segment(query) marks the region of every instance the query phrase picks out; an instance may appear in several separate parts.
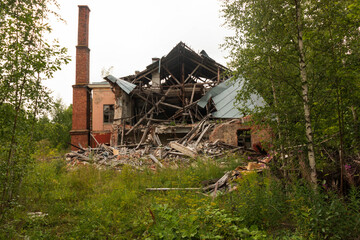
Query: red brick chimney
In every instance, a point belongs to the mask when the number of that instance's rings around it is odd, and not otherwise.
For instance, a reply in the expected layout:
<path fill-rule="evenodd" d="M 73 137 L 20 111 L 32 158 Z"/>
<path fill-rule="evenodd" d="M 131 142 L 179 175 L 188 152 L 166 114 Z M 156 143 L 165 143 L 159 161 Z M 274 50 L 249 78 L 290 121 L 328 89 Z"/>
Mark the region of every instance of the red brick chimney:
<path fill-rule="evenodd" d="M 89 80 L 89 72 L 90 50 L 88 47 L 89 19 L 90 10 L 88 6 L 79 5 L 78 36 L 78 43 L 76 47 L 76 82 L 73 86 L 73 105 L 72 126 L 72 130 L 70 131 L 71 139 L 71 143 L 76 146 L 81 146 L 85 148 L 89 145 L 90 137 L 90 92 L 88 88 Z M 72 146 L 72 150 L 76 150 L 76 148 Z"/>

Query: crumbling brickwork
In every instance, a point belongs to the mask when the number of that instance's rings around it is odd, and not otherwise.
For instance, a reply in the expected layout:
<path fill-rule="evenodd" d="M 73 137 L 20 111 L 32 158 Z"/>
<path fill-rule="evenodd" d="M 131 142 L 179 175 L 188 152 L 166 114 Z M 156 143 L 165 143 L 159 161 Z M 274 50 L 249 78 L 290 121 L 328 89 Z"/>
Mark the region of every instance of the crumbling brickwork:
<path fill-rule="evenodd" d="M 238 130 L 250 130 L 251 136 L 251 145 L 254 150 L 261 151 L 263 148 L 267 150 L 268 148 L 268 143 L 271 138 L 271 133 L 270 129 L 262 128 L 256 125 L 246 124 L 243 119 L 238 119 L 218 125 L 212 132 L 209 137 L 210 142 L 214 142 L 218 139 L 226 143 L 234 146 L 238 146 L 238 136 L 237 134 Z"/>

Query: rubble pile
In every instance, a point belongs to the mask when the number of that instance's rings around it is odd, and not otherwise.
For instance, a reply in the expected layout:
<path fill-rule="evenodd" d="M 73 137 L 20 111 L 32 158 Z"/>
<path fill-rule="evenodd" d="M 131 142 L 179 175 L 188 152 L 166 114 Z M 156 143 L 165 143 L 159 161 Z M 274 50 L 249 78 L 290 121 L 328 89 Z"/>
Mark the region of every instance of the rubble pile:
<path fill-rule="evenodd" d="M 104 144 L 99 144 L 94 148 L 89 147 L 85 148 L 74 146 L 80 150 L 67 153 L 65 156 L 69 166 L 73 166 L 91 164 L 99 168 L 110 168 L 120 170 L 123 166 L 127 165 L 137 169 L 150 168 L 154 169 L 167 167 L 189 162 L 190 158 L 195 158 L 199 156 L 216 158 L 221 157 L 229 153 L 237 153 L 242 154 L 246 152 L 248 156 L 259 156 L 255 151 L 244 146 L 237 146 L 230 144 L 218 139 L 214 141 L 209 141 L 209 134 L 217 127 L 216 123 L 210 121 L 206 117 L 195 125 L 181 138 L 177 138 L 165 144 L 165 141 L 161 142 L 160 138 L 161 130 L 157 130 L 156 125 L 151 127 L 156 130 L 147 131 L 142 141 L 138 143 L 124 143 L 126 144 L 111 147 Z"/>
<path fill-rule="evenodd" d="M 269 156 L 266 157 L 259 157 L 256 162 L 249 162 L 248 161 L 247 166 L 240 166 L 235 169 L 231 171 L 226 172 L 223 176 L 214 183 L 203 187 L 202 190 L 214 198 L 216 197 L 219 192 L 229 192 L 233 191 L 237 189 L 237 184 L 235 180 L 239 179 L 248 174 L 252 172 L 261 172 L 265 169 L 269 169 L 267 165 L 270 161 L 273 158 Z"/>
<path fill-rule="evenodd" d="M 156 168 L 156 166 L 162 168 L 165 166 L 169 166 L 188 162 L 192 158 L 196 158 L 197 156 L 220 157 L 230 153 L 241 153 L 248 152 L 248 154 L 258 155 L 254 151 L 240 147 L 229 145 L 219 141 L 212 143 L 207 140 L 203 140 L 198 143 L 194 140 L 185 145 L 174 140 L 165 146 L 155 146 L 152 144 L 143 144 L 138 148 L 134 145 L 116 147 L 112 147 L 102 144 L 95 148 L 82 148 L 77 151 L 71 151 L 65 155 L 68 166 L 72 167 L 72 166 L 92 164 L 100 168 L 110 168 L 120 170 L 123 166 L 127 165 L 137 169 L 141 169 L 144 167 Z"/>
<path fill-rule="evenodd" d="M 232 171 L 228 171 L 220 179 L 216 179 L 212 181 L 204 181 L 202 188 L 148 188 L 147 191 L 191 190 L 195 190 L 214 198 L 221 192 L 230 192 L 236 189 L 236 180 L 251 172 L 260 172 L 267 168 L 267 164 L 272 158 L 268 156 L 266 157 L 255 151 L 244 146 L 234 146 L 218 139 L 214 141 L 209 141 L 209 133 L 215 129 L 216 125 L 205 118 L 193 127 L 184 137 L 175 139 L 165 144 L 161 142 L 157 131 L 148 131 L 145 139 L 139 143 L 131 144 L 125 144 L 112 147 L 104 144 L 98 144 L 96 148 L 86 148 L 78 147 L 79 151 L 73 151 L 66 154 L 66 159 L 70 167 L 90 164 L 102 169 L 111 168 L 119 171 L 125 166 L 129 166 L 135 169 L 141 170 L 148 168 L 155 170 L 159 168 L 178 167 L 180 164 L 189 163 L 191 159 L 195 158 L 199 156 L 212 158 L 221 157 L 229 153 L 235 153 L 244 154 L 253 162 L 248 162 L 246 166 L 240 166 Z"/>

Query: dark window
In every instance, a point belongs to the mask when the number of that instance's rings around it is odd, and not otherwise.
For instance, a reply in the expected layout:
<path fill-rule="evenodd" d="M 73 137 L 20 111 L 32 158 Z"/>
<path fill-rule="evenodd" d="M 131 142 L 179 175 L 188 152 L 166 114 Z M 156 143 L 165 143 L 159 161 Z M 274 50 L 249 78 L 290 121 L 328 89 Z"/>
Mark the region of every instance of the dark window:
<path fill-rule="evenodd" d="M 251 148 L 251 135 L 250 130 L 237 130 L 238 144 L 238 146 L 242 146 L 246 148 Z"/>
<path fill-rule="evenodd" d="M 114 105 L 103 105 L 103 115 L 104 123 L 112 123 L 114 118 Z"/>

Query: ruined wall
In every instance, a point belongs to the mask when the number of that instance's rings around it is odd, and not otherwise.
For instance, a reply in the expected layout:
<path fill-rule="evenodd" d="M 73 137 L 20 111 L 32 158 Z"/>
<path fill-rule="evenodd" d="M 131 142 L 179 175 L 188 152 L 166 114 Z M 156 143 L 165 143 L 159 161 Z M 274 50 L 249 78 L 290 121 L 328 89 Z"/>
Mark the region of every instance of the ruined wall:
<path fill-rule="evenodd" d="M 129 95 L 125 93 L 122 89 L 116 86 L 115 89 L 115 96 L 116 100 L 115 113 L 114 118 L 117 119 L 123 118 L 127 118 L 126 121 L 130 121 L 130 119 L 133 115 L 133 103 Z M 119 124 L 122 122 L 120 121 L 116 122 L 113 123 L 117 124 Z"/>
<path fill-rule="evenodd" d="M 115 85 L 114 87 L 115 93 L 115 107 L 114 118 L 115 120 L 113 124 L 113 130 L 111 134 L 111 146 L 120 144 L 120 142 L 119 135 L 120 135 L 123 128 L 123 119 L 126 127 L 127 123 L 131 125 L 132 118 L 134 114 L 133 111 L 133 101 L 128 94 L 124 92 L 121 88 Z"/>
<path fill-rule="evenodd" d="M 96 132 L 97 131 L 111 131 L 112 129 L 112 123 L 104 123 L 103 118 L 103 105 L 115 105 L 115 101 L 114 94 L 111 90 L 110 88 L 95 88 L 93 89 L 92 102 L 92 131 Z"/>
<path fill-rule="evenodd" d="M 212 142 L 214 142 L 218 139 L 228 144 L 236 146 L 238 145 L 238 141 L 237 130 L 250 130 L 251 134 L 251 145 L 254 150 L 260 150 L 258 147 L 268 149 L 268 143 L 271 138 L 271 133 L 270 129 L 259 128 L 261 126 L 247 124 L 243 123 L 243 119 L 238 119 L 240 120 L 235 120 L 218 125 L 210 134 L 209 139 Z"/>

